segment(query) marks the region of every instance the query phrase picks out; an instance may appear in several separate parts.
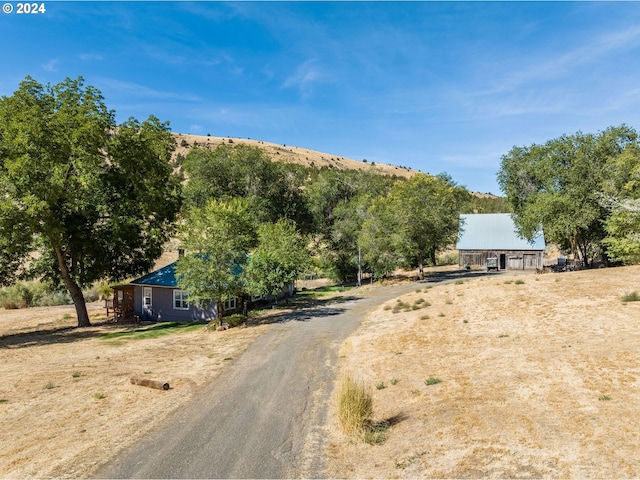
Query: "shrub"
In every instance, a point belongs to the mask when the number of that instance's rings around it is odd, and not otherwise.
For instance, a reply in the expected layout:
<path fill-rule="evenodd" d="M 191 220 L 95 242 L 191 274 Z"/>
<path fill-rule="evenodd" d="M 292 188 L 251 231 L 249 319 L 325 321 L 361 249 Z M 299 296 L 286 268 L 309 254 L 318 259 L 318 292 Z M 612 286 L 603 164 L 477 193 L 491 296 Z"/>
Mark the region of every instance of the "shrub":
<path fill-rule="evenodd" d="M 438 378 L 434 377 L 430 377 L 425 380 L 425 385 L 429 386 L 437 384 L 442 382 L 442 380 Z"/>
<path fill-rule="evenodd" d="M 228 316 L 224 316 L 222 320 L 222 321 L 227 323 L 232 327 L 236 327 L 240 325 L 246 321 L 246 318 L 241 314 L 236 313 Z"/>
<path fill-rule="evenodd" d="M 437 262 L 440 265 L 458 265 L 459 263 L 459 254 L 457 253 L 447 253 L 438 257 Z"/>
<path fill-rule="evenodd" d="M 338 418 L 343 429 L 347 434 L 354 435 L 362 434 L 371 428 L 373 411 L 373 399 L 364 382 L 354 380 L 351 376 L 345 375 L 342 380 L 338 394 Z"/>
<path fill-rule="evenodd" d="M 625 302 L 640 301 L 640 293 L 637 291 L 633 291 L 633 292 L 626 294 L 622 297 L 622 301 Z"/>

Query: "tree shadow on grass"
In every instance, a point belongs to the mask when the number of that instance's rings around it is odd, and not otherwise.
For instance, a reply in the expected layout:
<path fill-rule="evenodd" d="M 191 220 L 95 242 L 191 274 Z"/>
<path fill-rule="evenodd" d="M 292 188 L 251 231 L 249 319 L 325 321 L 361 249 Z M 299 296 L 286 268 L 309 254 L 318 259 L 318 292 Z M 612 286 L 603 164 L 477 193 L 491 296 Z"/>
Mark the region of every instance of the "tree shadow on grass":
<path fill-rule="evenodd" d="M 443 282 L 491 276 L 500 275 L 500 272 L 490 272 L 474 270 L 467 270 L 461 269 L 459 270 L 432 272 L 428 272 L 425 276 L 424 280 L 417 283 L 439 283 Z"/>
<path fill-rule="evenodd" d="M 57 328 L 12 334 L 0 336 L 0 348 L 20 348 L 56 344 L 65 344 L 87 339 L 96 338 L 105 334 L 91 327 L 85 327 L 81 328 L 75 327 L 60 327 Z"/>
<path fill-rule="evenodd" d="M 308 321 L 313 319 L 338 315 L 345 312 L 347 309 L 338 305 L 349 302 L 360 300 L 361 297 L 350 295 L 345 296 L 337 296 L 325 299 L 311 298 L 306 298 L 301 301 L 297 299 L 289 305 L 276 306 L 277 310 L 272 313 L 268 312 L 264 314 L 250 319 L 247 323 L 249 325 L 279 323 L 291 321 Z"/>
<path fill-rule="evenodd" d="M 138 333 L 153 332 L 160 334 L 163 330 L 172 331 L 193 327 L 194 322 L 170 322 L 139 324 L 120 324 L 109 322 L 96 322 L 90 327 L 81 328 L 68 326 L 4 335 L 0 336 L 0 348 L 21 348 L 57 344 L 66 344 L 94 338 L 103 338 L 108 339 L 122 337 Z M 110 334 L 104 330 L 116 330 Z M 199 325 L 205 326 L 200 321 Z"/>

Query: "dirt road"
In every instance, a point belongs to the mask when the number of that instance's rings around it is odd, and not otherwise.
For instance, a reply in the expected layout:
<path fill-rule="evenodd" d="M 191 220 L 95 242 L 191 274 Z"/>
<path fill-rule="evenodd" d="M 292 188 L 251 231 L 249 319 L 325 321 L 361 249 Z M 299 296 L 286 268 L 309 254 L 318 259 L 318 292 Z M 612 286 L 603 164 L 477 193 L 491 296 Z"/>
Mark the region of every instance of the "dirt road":
<path fill-rule="evenodd" d="M 415 289 L 417 284 L 407 283 L 348 294 L 328 304 L 293 312 L 257 340 L 234 365 L 204 389 L 185 407 L 170 417 L 157 429 L 100 469 L 95 476 L 99 478 L 269 478 L 320 477 L 324 470 L 323 458 L 316 454 L 323 450 L 323 429 L 326 423 L 327 403 L 333 385 L 339 347 L 358 325 L 365 313 L 376 305 Z"/>

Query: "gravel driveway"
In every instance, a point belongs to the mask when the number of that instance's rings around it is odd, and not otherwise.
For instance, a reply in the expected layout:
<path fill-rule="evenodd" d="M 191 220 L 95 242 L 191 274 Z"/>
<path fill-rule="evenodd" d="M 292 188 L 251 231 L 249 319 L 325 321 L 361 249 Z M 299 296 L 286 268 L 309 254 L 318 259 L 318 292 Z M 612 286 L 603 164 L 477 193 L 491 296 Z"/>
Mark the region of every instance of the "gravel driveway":
<path fill-rule="evenodd" d="M 263 478 L 324 477 L 323 429 L 334 380 L 338 349 L 368 310 L 379 304 L 416 289 L 415 282 L 360 291 L 353 290 L 325 304 L 292 312 L 281 318 L 245 352 L 243 356 L 213 383 L 203 388 L 187 406 L 169 417 L 162 425 L 97 471 L 96 478 Z"/>

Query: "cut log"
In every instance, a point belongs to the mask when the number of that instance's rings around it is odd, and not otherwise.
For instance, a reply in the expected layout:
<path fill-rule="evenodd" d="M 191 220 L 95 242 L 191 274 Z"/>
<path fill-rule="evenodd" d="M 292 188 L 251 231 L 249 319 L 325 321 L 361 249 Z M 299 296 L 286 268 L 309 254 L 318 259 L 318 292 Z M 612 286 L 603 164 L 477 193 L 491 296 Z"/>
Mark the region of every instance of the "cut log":
<path fill-rule="evenodd" d="M 154 380 L 133 376 L 130 380 L 132 384 L 140 385 L 162 390 L 167 390 L 170 388 L 169 383 Z"/>

